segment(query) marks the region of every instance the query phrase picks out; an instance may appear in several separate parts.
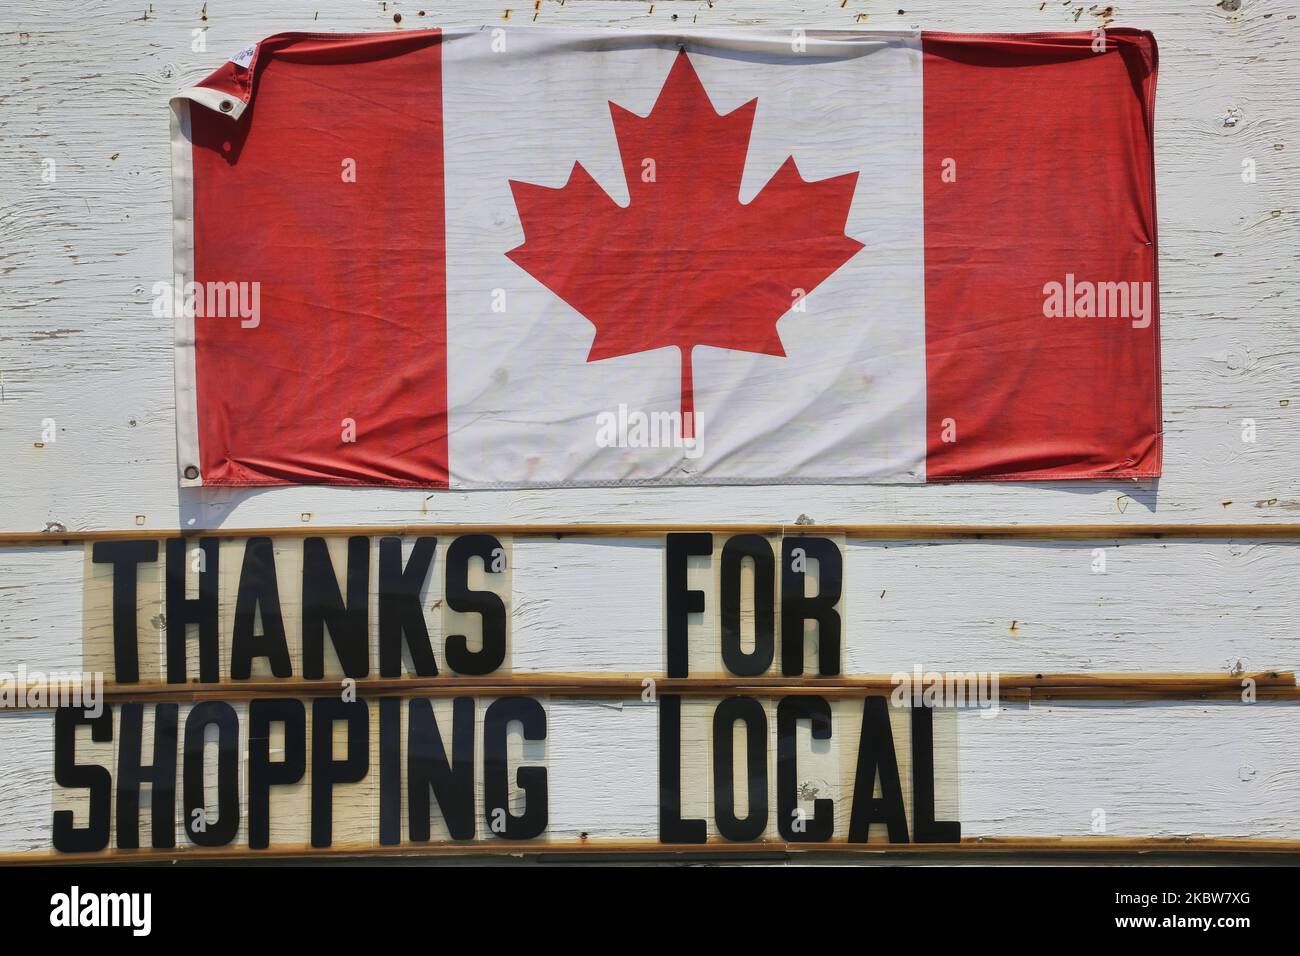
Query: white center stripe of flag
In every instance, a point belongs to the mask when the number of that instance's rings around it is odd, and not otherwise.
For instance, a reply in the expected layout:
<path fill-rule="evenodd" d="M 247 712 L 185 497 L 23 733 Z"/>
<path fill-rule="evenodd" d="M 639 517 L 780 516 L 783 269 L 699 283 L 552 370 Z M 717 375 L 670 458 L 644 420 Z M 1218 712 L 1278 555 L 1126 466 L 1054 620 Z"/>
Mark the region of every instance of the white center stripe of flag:
<path fill-rule="evenodd" d="M 641 481 L 735 483 L 798 481 L 908 482 L 925 480 L 925 354 L 922 171 L 922 76 L 919 38 L 903 35 L 807 35 L 802 45 L 788 32 L 709 38 L 706 45 L 684 47 L 717 115 L 758 100 L 738 202 L 751 203 L 790 156 L 807 182 L 856 173 L 858 178 L 844 233 L 865 246 L 800 301 L 796 289 L 777 329 L 785 356 L 704 346 L 693 350 L 697 447 L 662 441 L 661 430 L 635 431 L 638 414 L 661 423 L 680 410 L 682 361 L 678 348 L 666 347 L 587 362 L 596 328 L 588 319 L 505 255 L 526 239 L 510 181 L 555 188 L 565 185 L 576 161 L 619 206 L 629 205 L 629 191 L 609 103 L 641 116 L 651 114 L 680 48 L 643 36 L 507 30 L 447 34 L 443 50 L 446 197 L 449 450 L 453 487 Z M 617 422 L 614 446 L 601 426 Z"/>

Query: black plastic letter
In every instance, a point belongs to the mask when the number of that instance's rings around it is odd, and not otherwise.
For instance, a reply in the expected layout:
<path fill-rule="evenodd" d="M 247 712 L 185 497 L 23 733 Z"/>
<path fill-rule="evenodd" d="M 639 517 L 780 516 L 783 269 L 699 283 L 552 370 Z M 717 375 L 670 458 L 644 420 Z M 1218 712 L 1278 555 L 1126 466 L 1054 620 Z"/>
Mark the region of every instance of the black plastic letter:
<path fill-rule="evenodd" d="M 849 842 L 868 842 L 872 822 L 886 822 L 890 843 L 909 843 L 906 816 L 887 701 L 882 695 L 864 698 L 864 708 L 855 776 L 849 835 Z M 876 775 L 880 778 L 881 798 L 874 798 Z"/>
<path fill-rule="evenodd" d="M 829 739 L 832 734 L 830 709 L 826 699 L 816 696 L 790 696 L 780 700 L 777 707 L 777 777 L 778 829 L 782 837 L 792 842 L 825 842 L 832 836 L 834 824 L 833 800 L 826 798 L 814 799 L 814 809 L 811 819 L 804 819 L 802 827 L 796 829 L 799 788 L 796 751 L 796 728 L 798 719 L 810 719 L 813 739 Z"/>
<path fill-rule="evenodd" d="M 472 534 L 456 537 L 448 547 L 445 596 L 448 607 L 457 612 L 480 614 L 482 621 L 482 645 L 480 650 L 471 652 L 465 635 L 453 634 L 446 637 L 445 652 L 447 665 L 456 673 L 477 676 L 489 674 L 498 669 L 505 660 L 507 622 L 504 602 L 495 592 L 471 590 L 468 585 L 469 560 L 474 557 L 482 558 L 486 572 L 491 574 L 496 552 L 504 553 L 499 540 L 492 535 Z"/>
<path fill-rule="evenodd" d="M 752 697 L 727 698 L 719 703 L 714 715 L 713 728 L 713 758 L 715 819 L 719 833 L 729 841 L 750 841 L 758 838 L 766 828 L 768 816 L 767 719 L 761 703 Z M 737 721 L 744 722 L 746 737 L 746 772 L 748 783 L 748 815 L 743 820 L 736 818 L 733 792 L 734 756 L 733 748 L 734 726 Z"/>
<path fill-rule="evenodd" d="M 665 576 L 666 598 L 666 654 L 667 676 L 671 678 L 684 678 L 689 676 L 688 627 L 690 613 L 702 613 L 705 609 L 705 595 L 703 591 L 688 589 L 687 583 L 688 557 L 693 556 L 707 556 L 712 554 L 713 540 L 711 533 L 669 533 L 666 538 L 665 551 L 666 569 Z"/>
<path fill-rule="evenodd" d="M 247 540 L 239 581 L 233 625 L 230 671 L 232 679 L 241 680 L 250 678 L 253 658 L 266 657 L 275 677 L 290 677 L 293 673 L 283 624 L 272 540 L 268 537 L 254 537 Z M 263 635 L 254 635 L 255 615 L 260 607 Z"/>
<path fill-rule="evenodd" d="M 137 612 L 138 606 L 137 565 L 146 562 L 156 562 L 158 549 L 156 541 L 99 541 L 92 545 L 92 563 L 110 563 L 113 567 L 112 624 L 115 678 L 118 683 L 135 683 L 139 681 L 137 645 Z"/>
<path fill-rule="evenodd" d="M 81 708 L 60 708 L 55 711 L 55 781 L 59 787 L 88 790 L 88 821 L 85 827 L 75 827 L 73 810 L 58 810 L 53 813 L 52 832 L 54 848 L 62 852 L 92 852 L 104 849 L 109 844 L 111 825 L 112 776 L 110 769 L 101 765 L 80 765 L 76 763 L 75 744 L 76 730 L 79 725 L 90 725 L 93 742 L 110 742 L 113 737 L 112 708 L 105 706 L 98 717 L 91 717 Z"/>
<path fill-rule="evenodd" d="M 185 831 L 190 841 L 200 846 L 222 846 L 230 843 L 237 833 L 241 814 L 238 786 L 239 742 L 239 724 L 237 714 L 230 704 L 220 701 L 204 701 L 194 705 L 186 719 L 183 750 L 183 807 Z M 204 766 L 206 729 L 209 725 L 217 728 L 217 814 L 214 822 L 205 805 Z M 201 815 L 203 823 L 201 828 L 196 825 Z"/>
<path fill-rule="evenodd" d="M 290 699 L 263 699 L 251 701 L 249 707 L 248 770 L 248 839 L 250 848 L 264 848 L 269 845 L 270 823 L 270 786 L 296 784 L 302 779 L 306 766 L 306 711 L 302 701 Z M 284 758 L 279 761 L 270 761 L 270 727 L 271 723 L 282 723 L 284 727 Z"/>
<path fill-rule="evenodd" d="M 117 847 L 123 849 L 137 849 L 139 845 L 139 813 L 141 784 L 147 781 L 150 785 L 152 848 L 172 848 L 175 844 L 175 803 L 178 705 L 174 703 L 156 704 L 154 713 L 152 762 L 150 766 L 142 766 L 143 712 L 145 705 L 138 703 L 122 704 L 119 731 L 119 752 L 117 774 Z"/>
<path fill-rule="evenodd" d="M 303 676 L 311 680 L 324 679 L 324 633 L 327 628 L 345 676 L 356 679 L 369 675 L 369 594 L 370 540 L 364 536 L 353 536 L 348 539 L 346 579 L 347 603 L 341 593 L 325 539 L 320 537 L 306 538 L 303 543 L 303 589 L 302 634 Z"/>
<path fill-rule="evenodd" d="M 333 789 L 336 784 L 357 783 L 365 778 L 369 768 L 369 711 L 367 703 L 362 700 L 348 702 L 337 698 L 319 698 L 313 701 L 312 715 L 311 814 L 311 841 L 313 847 L 326 847 L 332 844 Z M 346 722 L 346 757 L 340 760 L 333 757 L 333 726 L 335 721 Z"/>
<path fill-rule="evenodd" d="M 194 599 L 186 598 L 187 541 L 183 538 L 168 539 L 166 549 L 165 586 L 167 673 L 167 683 L 185 683 L 187 679 L 187 633 L 189 624 L 197 624 L 199 645 L 199 679 L 205 683 L 217 683 L 220 678 L 218 620 L 219 539 L 209 537 L 200 539 L 199 546 L 202 562 L 198 572 L 199 596 Z"/>
<path fill-rule="evenodd" d="M 750 677 L 762 675 L 771 667 L 774 654 L 774 606 L 775 600 L 774 557 L 770 543 L 762 535 L 746 534 L 732 537 L 724 544 L 721 556 L 720 598 L 721 604 L 721 651 L 724 664 L 733 675 Z M 754 568 L 754 650 L 747 655 L 741 648 L 740 622 L 741 618 L 741 571 L 744 558 L 752 559 Z"/>
<path fill-rule="evenodd" d="M 451 837 L 458 840 L 471 839 L 475 834 L 474 791 L 474 700 L 469 696 L 454 699 L 451 730 L 452 756 L 449 760 L 430 700 L 425 698 L 414 698 L 409 702 L 408 725 L 408 798 L 410 839 L 414 842 L 424 842 L 430 839 L 430 791 L 435 799 Z"/>
<path fill-rule="evenodd" d="M 704 819 L 683 820 L 681 816 L 681 698 L 677 695 L 662 695 L 659 699 L 659 815 L 660 841 L 664 843 L 705 843 L 707 839 L 707 825 Z"/>
<path fill-rule="evenodd" d="M 438 670 L 429 639 L 421 604 L 421 594 L 435 556 L 437 538 L 422 536 L 415 540 L 409 560 L 404 568 L 402 564 L 402 539 L 398 537 L 383 537 L 379 544 L 378 616 L 380 673 L 384 678 L 401 676 L 403 639 L 409 649 L 415 673 L 421 676 L 437 676 Z"/>
<path fill-rule="evenodd" d="M 546 767 L 522 766 L 516 770 L 516 785 L 525 792 L 525 805 L 523 813 L 516 817 L 510 813 L 507 756 L 507 733 L 509 724 L 514 720 L 522 723 L 522 735 L 525 740 L 545 740 L 547 736 L 547 718 L 544 708 L 537 700 L 527 697 L 506 697 L 495 700 L 488 706 L 484 721 L 484 773 L 485 815 L 491 831 L 498 837 L 520 840 L 535 838 L 546 829 L 549 814 L 548 807 L 547 772 Z"/>
<path fill-rule="evenodd" d="M 835 607 L 840 598 L 842 586 L 842 555 L 836 543 L 828 538 L 799 536 L 784 539 L 782 553 L 781 615 L 782 619 L 782 676 L 800 676 L 804 670 L 804 624 L 806 620 L 817 620 L 819 652 L 818 671 L 820 676 L 834 676 L 840 674 L 841 618 Z M 808 560 L 816 560 L 818 564 L 818 594 L 805 597 L 805 570 L 800 570 Z"/>

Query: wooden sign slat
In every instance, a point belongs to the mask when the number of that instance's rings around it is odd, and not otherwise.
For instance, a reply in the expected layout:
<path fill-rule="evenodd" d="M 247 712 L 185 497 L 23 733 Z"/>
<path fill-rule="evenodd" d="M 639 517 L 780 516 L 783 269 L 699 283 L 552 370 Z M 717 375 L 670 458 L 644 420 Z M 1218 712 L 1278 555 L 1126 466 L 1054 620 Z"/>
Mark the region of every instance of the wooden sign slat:
<path fill-rule="evenodd" d="M 818 695 L 836 699 L 891 693 L 899 686 L 892 675 L 816 678 L 738 678 L 710 674 L 675 680 L 652 674 L 604 675 L 592 674 L 532 673 L 483 678 L 461 676 L 358 679 L 354 689 L 359 696 L 381 696 L 446 698 L 467 694 L 498 696 L 529 694 L 578 699 L 631 699 L 652 692 L 688 697 L 753 694 Z M 1142 700 L 1239 699 L 1248 682 L 1259 699 L 1300 701 L 1300 687 L 1293 672 L 1269 671 L 1237 674 L 1001 674 L 999 693 L 1005 701 L 1055 700 Z M 210 684 L 149 681 L 135 684 L 105 683 L 102 698 L 105 702 L 235 700 L 282 697 L 309 698 L 339 696 L 339 682 L 289 679 Z M 8 705 L 19 710 L 49 710 L 59 705 L 48 697 L 35 701 L 26 698 Z M 61 689 L 70 697 L 80 698 L 83 690 L 75 682 Z"/>
<path fill-rule="evenodd" d="M 175 847 L 154 847 L 154 784 L 144 782 L 138 807 L 120 813 L 134 786 L 122 771 L 135 758 L 148 765 L 159 755 L 155 704 L 144 705 L 138 730 L 125 725 L 123 705 L 114 705 L 112 740 L 92 742 L 88 725 L 77 730 L 75 764 L 104 767 L 111 778 L 111 842 L 94 859 L 157 859 L 326 853 L 330 855 L 626 852 L 769 853 L 807 851 L 953 852 L 1026 850 L 1096 852 L 1141 848 L 1213 852 L 1246 851 L 1254 845 L 1235 838 L 1255 834 L 1269 853 L 1300 850 L 1300 781 L 1284 771 L 1300 759 L 1289 703 L 1170 702 L 1158 707 L 1105 701 L 1082 706 L 1006 704 L 993 714 L 973 709 L 935 713 L 933 731 L 934 819 L 960 823 L 960 846 L 922 843 L 917 833 L 916 766 L 907 711 L 890 712 L 909 842 L 894 839 L 881 821 L 871 824 L 868 842 L 851 838 L 855 800 L 866 785 L 860 761 L 863 707 L 851 700 L 830 702 L 830 736 L 818 742 L 805 721 L 793 728 L 794 781 L 779 780 L 780 741 L 775 713 L 784 698 L 757 697 L 767 714 L 768 828 L 751 840 L 728 840 L 720 830 L 716 797 L 726 780 L 714 755 L 718 698 L 696 698 L 680 711 L 681 747 L 664 751 L 662 701 L 534 698 L 546 712 L 545 738 L 526 748 L 518 727 L 511 727 L 503 772 L 513 813 L 522 812 L 529 798 L 516 785 L 517 770 L 544 768 L 547 824 L 533 839 L 510 839 L 493 834 L 485 773 L 483 717 L 496 698 L 475 696 L 476 736 L 472 760 L 474 833 L 469 841 L 452 839 L 438 824 L 446 815 L 438 800 L 430 800 L 431 838 L 427 845 L 409 839 L 410 804 L 402 796 L 400 842 L 382 843 L 384 747 L 369 745 L 365 772 L 329 788 L 333 820 L 327 845 L 308 847 L 316 815 L 311 792 L 323 760 L 342 760 L 349 749 L 337 723 L 325 753 L 313 744 L 312 703 L 300 736 L 305 761 L 298 786 L 273 785 L 268 847 L 250 850 L 249 702 L 233 703 L 240 725 L 233 776 L 240 826 L 228 844 L 196 847 L 184 828 L 186 775 L 202 782 L 203 803 L 219 821 L 217 793 L 221 770 L 214 741 L 205 742 L 203 763 L 186 768 L 185 735 L 192 709 L 182 704 L 177 714 L 175 815 L 164 818 L 175 831 Z M 79 827 L 89 822 L 84 779 L 59 788 L 52 775 L 57 734 L 52 712 L 0 712 L 0 752 L 11 795 L 0 823 L 0 854 L 30 854 L 39 861 L 52 847 L 54 811 L 68 809 Z M 811 813 L 817 800 L 830 799 L 833 827 L 823 840 L 799 846 L 775 833 L 781 788 L 794 786 L 796 805 Z M 672 754 L 679 759 L 679 818 L 704 821 L 703 843 L 683 844 L 662 821 L 664 773 Z M 747 806 L 744 736 L 736 729 L 732 785 L 738 817 Z M 456 736 L 450 701 L 432 703 L 449 755 Z M 411 753 L 405 720 L 397 769 L 405 789 Z M 269 760 L 285 759 L 288 729 L 271 734 Z M 119 845 L 124 819 L 138 825 L 139 850 Z M 380 704 L 370 700 L 371 734 L 377 729 Z M 128 756 L 123 745 L 139 737 L 139 757 Z"/>
<path fill-rule="evenodd" d="M 888 541 L 1003 540 L 1087 541 L 1149 539 L 1174 540 L 1300 540 L 1300 522 L 1051 524 L 866 524 L 844 523 L 815 524 L 781 523 L 572 523 L 554 524 L 530 522 L 474 525 L 412 524 L 339 526 L 314 526 L 306 524 L 272 528 L 227 527 L 204 529 L 61 530 L 52 532 L 0 532 L 0 547 L 64 546 L 86 542 L 181 537 L 240 538 L 254 536 L 289 537 L 324 536 L 451 536 L 476 533 L 523 537 L 553 537 L 636 538 L 661 537 L 670 533 L 712 532 L 725 535 L 746 534 L 771 535 L 800 534 L 842 535 L 851 538 Z"/>

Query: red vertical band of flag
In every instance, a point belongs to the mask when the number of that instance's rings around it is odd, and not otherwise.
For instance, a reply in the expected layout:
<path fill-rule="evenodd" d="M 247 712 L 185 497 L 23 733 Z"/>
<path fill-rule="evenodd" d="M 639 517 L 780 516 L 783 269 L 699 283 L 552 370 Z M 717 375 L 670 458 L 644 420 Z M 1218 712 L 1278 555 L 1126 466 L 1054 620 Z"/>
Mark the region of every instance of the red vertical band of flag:
<path fill-rule="evenodd" d="M 1161 464 L 1161 420 L 1152 124 L 1157 55 L 1153 36 L 1132 29 L 1093 33 L 1011 36 L 923 34 L 925 262 L 927 369 L 927 480 L 1051 479 L 1158 476 Z M 1150 282 L 1150 325 L 1139 329 L 1122 317 L 1044 317 L 1045 284 Z"/>
<path fill-rule="evenodd" d="M 199 454 L 204 483 L 225 485 L 318 483 L 447 486 L 447 438 L 445 225 L 440 33 L 425 32 L 352 36 L 288 34 L 262 42 L 247 69 L 229 63 L 204 85 L 250 104 L 236 120 L 216 108 L 191 110 L 194 190 L 194 281 L 204 283 L 259 282 L 261 321 L 251 327 L 236 317 L 196 316 L 194 325 Z"/>

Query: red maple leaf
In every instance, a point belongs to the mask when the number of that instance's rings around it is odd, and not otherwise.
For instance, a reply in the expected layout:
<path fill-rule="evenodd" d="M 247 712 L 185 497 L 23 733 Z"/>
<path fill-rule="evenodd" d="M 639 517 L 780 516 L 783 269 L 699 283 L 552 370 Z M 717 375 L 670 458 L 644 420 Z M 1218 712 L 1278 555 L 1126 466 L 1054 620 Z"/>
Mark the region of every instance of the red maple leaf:
<path fill-rule="evenodd" d="M 758 99 L 751 100 L 725 116 L 716 112 L 685 50 L 678 54 L 653 108 L 645 118 L 609 102 L 631 200 L 621 208 L 576 161 L 565 186 L 554 188 L 510 181 L 526 241 L 505 254 L 596 326 L 588 362 L 672 345 L 681 351 L 681 409 L 686 437 L 693 434 L 692 350 L 699 345 L 785 356 L 775 324 L 793 305 L 850 259 L 864 245 L 843 233 L 858 174 L 854 172 L 813 182 L 803 180 L 791 155 L 749 204 L 738 199 Z"/>

